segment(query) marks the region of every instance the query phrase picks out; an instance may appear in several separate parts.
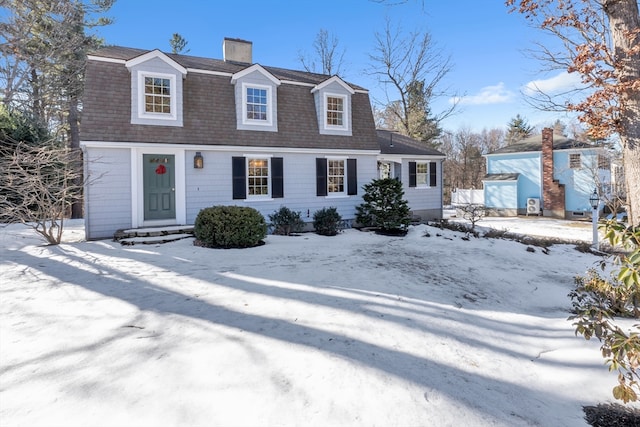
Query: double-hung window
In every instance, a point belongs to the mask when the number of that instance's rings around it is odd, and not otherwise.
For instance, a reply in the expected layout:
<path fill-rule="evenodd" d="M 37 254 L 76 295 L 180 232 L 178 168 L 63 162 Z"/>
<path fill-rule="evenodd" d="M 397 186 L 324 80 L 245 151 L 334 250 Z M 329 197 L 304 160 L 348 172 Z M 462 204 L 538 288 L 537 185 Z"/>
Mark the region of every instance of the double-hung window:
<path fill-rule="evenodd" d="M 249 158 L 247 164 L 247 188 L 249 197 L 256 196 L 269 196 L 270 181 L 269 170 L 269 158 Z"/>
<path fill-rule="evenodd" d="M 283 157 L 256 156 L 246 156 L 232 157 L 232 189 L 233 199 L 249 199 L 268 200 L 271 198 L 284 198 L 284 190 Z"/>
<path fill-rule="evenodd" d="M 416 163 L 416 187 L 424 187 L 428 186 L 428 182 L 429 172 L 428 163 Z"/>
<path fill-rule="evenodd" d="M 333 160 L 329 159 L 327 163 L 328 167 L 327 176 L 327 181 L 328 185 L 327 189 L 329 194 L 341 194 L 345 193 L 345 160 Z"/>
<path fill-rule="evenodd" d="M 336 96 L 327 96 L 327 101 L 326 124 L 329 126 L 344 127 L 344 98 Z"/>
<path fill-rule="evenodd" d="M 342 196 L 357 195 L 358 190 L 357 179 L 357 159 L 316 158 L 316 172 L 317 196 Z"/>
<path fill-rule="evenodd" d="M 263 127 L 267 127 L 272 125 L 273 119 L 272 88 L 267 86 L 244 83 L 242 86 L 242 123 L 249 126 L 256 125 Z"/>
<path fill-rule="evenodd" d="M 437 162 L 415 162 L 411 161 L 409 164 L 409 187 L 425 188 L 430 187 L 435 187 L 438 185 L 437 180 Z"/>
<path fill-rule="evenodd" d="M 246 87 L 246 118 L 249 120 L 254 120 L 267 121 L 267 110 L 268 106 L 267 99 L 267 88 Z"/>

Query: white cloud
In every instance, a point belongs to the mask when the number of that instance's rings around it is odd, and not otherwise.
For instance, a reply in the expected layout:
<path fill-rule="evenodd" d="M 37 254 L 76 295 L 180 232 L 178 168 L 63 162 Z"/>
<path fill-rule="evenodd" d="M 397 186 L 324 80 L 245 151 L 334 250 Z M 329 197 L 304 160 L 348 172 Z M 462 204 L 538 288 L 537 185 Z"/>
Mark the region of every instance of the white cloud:
<path fill-rule="evenodd" d="M 540 92 L 547 94 L 555 94 L 564 92 L 578 88 L 581 84 L 580 77 L 577 73 L 569 73 L 564 71 L 548 79 L 533 80 L 527 83 L 523 88 L 523 92 L 527 95 L 533 95 Z"/>
<path fill-rule="evenodd" d="M 477 94 L 468 96 L 452 98 L 449 102 L 453 103 L 457 102 L 461 105 L 478 105 L 497 104 L 506 103 L 512 101 L 514 97 L 514 93 L 506 88 L 504 83 L 501 82 L 496 85 L 483 87 Z"/>

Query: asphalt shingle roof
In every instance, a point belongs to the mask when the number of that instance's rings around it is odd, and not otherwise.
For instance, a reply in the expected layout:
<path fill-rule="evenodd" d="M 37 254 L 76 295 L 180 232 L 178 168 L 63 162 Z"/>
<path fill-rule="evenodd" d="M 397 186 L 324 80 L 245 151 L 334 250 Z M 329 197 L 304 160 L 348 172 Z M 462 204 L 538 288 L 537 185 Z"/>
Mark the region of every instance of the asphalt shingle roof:
<path fill-rule="evenodd" d="M 411 138 L 393 131 L 381 129 L 376 129 L 378 141 L 380 146 L 381 154 L 414 155 L 446 156 L 444 154 L 430 147 Z"/>
<path fill-rule="evenodd" d="M 186 68 L 196 69 L 234 74 L 248 67 L 253 64 L 241 63 L 219 59 L 200 57 L 162 52 L 177 63 Z M 284 80 L 317 85 L 332 77 L 333 76 L 306 72 L 308 71 L 293 70 L 275 67 L 260 65 L 266 70 L 280 80 Z M 90 53 L 94 56 L 122 60 L 127 61 L 147 53 L 154 50 L 149 50 L 119 46 L 107 46 Z M 365 88 L 345 81 L 353 90 L 366 90 Z"/>
<path fill-rule="evenodd" d="M 531 152 L 542 151 L 542 134 L 532 136 L 521 141 L 501 148 L 488 154 L 501 154 L 527 152 Z M 587 148 L 596 148 L 593 144 L 588 143 L 571 139 L 561 135 L 554 134 L 553 139 L 553 149 L 556 150 L 576 149 Z"/>

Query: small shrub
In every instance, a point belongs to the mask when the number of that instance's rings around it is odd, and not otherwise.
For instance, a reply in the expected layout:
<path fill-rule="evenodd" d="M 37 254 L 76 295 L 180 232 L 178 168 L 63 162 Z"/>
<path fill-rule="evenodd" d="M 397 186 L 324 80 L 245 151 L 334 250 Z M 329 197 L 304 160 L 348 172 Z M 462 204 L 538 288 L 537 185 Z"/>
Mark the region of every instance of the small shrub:
<path fill-rule="evenodd" d="M 462 212 L 462 217 L 467 220 L 471 222 L 471 230 L 475 230 L 476 223 L 486 216 L 487 212 L 485 205 L 475 204 L 461 205 L 457 208 Z"/>
<path fill-rule="evenodd" d="M 313 225 L 316 232 L 321 235 L 331 236 L 335 236 L 339 231 L 340 222 L 342 221 L 341 215 L 337 212 L 337 208 L 333 207 L 320 209 L 313 214 Z"/>
<path fill-rule="evenodd" d="M 292 211 L 288 208 L 283 206 L 272 214 L 269 215 L 269 219 L 273 228 L 273 233 L 279 235 L 284 235 L 288 236 L 293 233 L 297 233 L 303 230 L 304 226 L 304 222 L 301 218 L 301 212 L 296 212 Z"/>
<path fill-rule="evenodd" d="M 203 209 L 199 212 L 194 225 L 194 234 L 199 244 L 206 247 L 217 248 L 242 248 L 258 246 L 267 234 L 267 226 L 264 217 L 256 210 L 250 207 L 228 206 L 215 206 Z"/>

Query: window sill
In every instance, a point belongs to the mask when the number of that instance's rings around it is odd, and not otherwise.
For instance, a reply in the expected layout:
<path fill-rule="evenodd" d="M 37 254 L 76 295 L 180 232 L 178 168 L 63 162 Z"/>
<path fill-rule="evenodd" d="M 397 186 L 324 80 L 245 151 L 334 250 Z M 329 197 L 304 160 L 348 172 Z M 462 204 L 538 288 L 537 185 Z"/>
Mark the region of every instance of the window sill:
<path fill-rule="evenodd" d="M 271 197 L 265 197 L 253 196 L 249 196 L 245 199 L 245 202 L 253 202 L 272 201 L 275 200 Z"/>
<path fill-rule="evenodd" d="M 335 195 L 329 195 L 325 196 L 325 198 L 330 199 L 349 198 L 350 196 L 346 194 L 337 194 Z"/>

